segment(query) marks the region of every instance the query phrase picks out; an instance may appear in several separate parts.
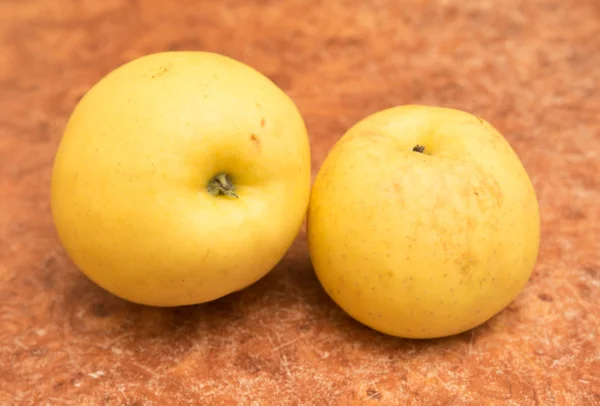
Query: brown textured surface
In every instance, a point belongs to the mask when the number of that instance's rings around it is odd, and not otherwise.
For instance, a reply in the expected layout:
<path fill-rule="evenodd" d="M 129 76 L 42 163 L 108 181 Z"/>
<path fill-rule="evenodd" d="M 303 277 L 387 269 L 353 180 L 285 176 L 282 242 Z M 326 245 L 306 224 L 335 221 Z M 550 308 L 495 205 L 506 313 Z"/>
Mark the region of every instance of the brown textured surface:
<path fill-rule="evenodd" d="M 600 3 L 596 0 L 399 1 L 391 0 L 320 2 L 306 0 L 191 2 L 92 0 L 8 0 L 0 3 L 0 404 L 13 405 L 148 405 L 152 404 L 345 405 L 352 404 L 477 405 L 587 405 L 600 404 L 600 339 L 599 330 L 600 258 Z M 73 267 L 58 244 L 49 212 L 48 189 L 52 158 L 64 124 L 77 99 L 105 73 L 131 58 L 163 49 L 204 49 L 228 54 L 263 71 L 292 96 L 305 116 L 312 138 L 314 171 L 337 138 L 355 121 L 381 108 L 404 103 L 427 103 L 461 108 L 484 116 L 505 134 L 525 163 L 539 195 L 544 233 L 538 265 L 527 288 L 509 308 L 485 325 L 457 337 L 423 342 L 393 339 L 367 329 L 345 316 L 326 296 L 312 273 L 303 234 L 273 273 L 249 289 L 208 305 L 170 310 L 145 308 L 123 302 L 97 288 Z"/>

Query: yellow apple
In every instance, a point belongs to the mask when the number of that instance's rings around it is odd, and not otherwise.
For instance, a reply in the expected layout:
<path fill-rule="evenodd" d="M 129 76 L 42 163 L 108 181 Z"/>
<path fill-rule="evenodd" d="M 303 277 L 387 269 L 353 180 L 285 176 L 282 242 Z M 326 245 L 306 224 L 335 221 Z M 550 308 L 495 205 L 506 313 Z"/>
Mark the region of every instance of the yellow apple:
<path fill-rule="evenodd" d="M 96 83 L 76 106 L 67 124 L 55 158 L 51 187 L 51 204 L 58 235 L 66 251 L 80 270 L 101 287 L 129 301 L 156 306 L 176 306 L 207 302 L 247 287 L 268 273 L 284 255 L 299 232 L 306 213 L 310 192 L 310 149 L 305 124 L 293 101 L 269 79 L 249 66 L 226 56 L 205 52 L 163 52 L 144 56 L 120 66 Z"/>
<path fill-rule="evenodd" d="M 483 323 L 505 308 L 520 292 L 530 276 L 538 255 L 540 232 L 539 210 L 534 188 L 519 158 L 504 137 L 485 120 L 463 111 L 441 107 L 409 105 L 383 110 L 363 119 L 347 131 L 331 150 L 318 173 L 311 194 L 307 222 L 310 253 L 316 275 L 326 292 L 347 314 L 370 328 L 389 335 L 410 338 L 433 338 L 461 333 Z"/>

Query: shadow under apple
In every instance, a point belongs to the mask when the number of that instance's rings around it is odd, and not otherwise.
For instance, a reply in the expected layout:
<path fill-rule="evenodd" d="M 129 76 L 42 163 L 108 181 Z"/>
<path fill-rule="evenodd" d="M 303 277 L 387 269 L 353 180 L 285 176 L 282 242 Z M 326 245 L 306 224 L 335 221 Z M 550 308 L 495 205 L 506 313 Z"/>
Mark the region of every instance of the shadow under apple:
<path fill-rule="evenodd" d="M 169 308 L 150 307 L 127 302 L 100 288 L 79 272 L 73 272 L 71 282 L 62 299 L 71 335 L 78 335 L 97 342 L 100 347 L 107 348 L 115 343 L 125 349 L 136 351 L 147 346 L 159 348 L 163 352 L 172 347 L 184 352 L 201 345 L 231 350 L 251 340 L 272 341 L 269 345 L 274 348 L 296 340 L 302 340 L 312 346 L 312 352 L 339 353 L 339 357 L 326 361 L 351 365 L 353 361 L 343 354 L 343 348 L 348 345 L 374 357 L 402 353 L 404 357 L 433 349 L 463 351 L 487 328 L 489 322 L 461 334 L 437 339 L 419 340 L 398 338 L 385 335 L 363 325 L 350 317 L 330 299 L 319 283 L 314 273 L 308 253 L 305 236 L 301 234 L 281 261 L 269 274 L 247 288 L 210 302 L 198 305 Z M 282 335 L 283 343 L 274 341 L 273 335 Z M 252 352 L 251 347 L 244 347 L 243 351 Z"/>
<path fill-rule="evenodd" d="M 58 301 L 70 319 L 70 325 L 74 332 L 89 332 L 97 327 L 105 334 L 132 333 L 137 340 L 154 339 L 158 337 L 186 334 L 198 330 L 205 334 L 223 334 L 223 330 L 244 323 L 256 313 L 260 313 L 263 322 L 268 324 L 272 321 L 267 317 L 271 310 L 290 307 L 299 302 L 309 304 L 311 300 L 305 293 L 314 296 L 320 287 L 314 276 L 302 236 L 299 236 L 286 255 L 269 274 L 245 289 L 235 292 L 213 301 L 196 305 L 163 308 L 141 305 L 124 300 L 101 288 L 76 269 L 72 263 L 65 265 L 68 278 L 65 282 L 64 293 L 58 292 Z M 69 261 L 65 257 L 63 262 Z"/>

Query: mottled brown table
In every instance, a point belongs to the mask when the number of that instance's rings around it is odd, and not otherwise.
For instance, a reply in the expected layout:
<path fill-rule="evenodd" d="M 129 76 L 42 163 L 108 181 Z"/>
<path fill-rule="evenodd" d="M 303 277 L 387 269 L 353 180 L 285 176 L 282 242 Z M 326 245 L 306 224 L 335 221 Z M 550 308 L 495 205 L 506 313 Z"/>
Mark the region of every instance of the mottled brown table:
<path fill-rule="evenodd" d="M 600 403 L 600 2 L 596 0 L 476 0 L 234 1 L 3 0 L 0 4 L 0 399 L 1 405 L 340 405 L 361 404 L 416 405 L 596 405 Z M 529 284 L 513 304 L 485 325 L 456 337 L 427 341 L 402 340 L 384 336 L 355 323 L 329 300 L 312 273 L 303 232 L 281 264 L 254 287 L 209 304 L 180 309 L 153 309 L 126 303 L 99 289 L 73 267 L 57 241 L 49 209 L 49 180 L 53 156 L 67 117 L 82 94 L 109 70 L 139 55 L 169 49 L 200 49 L 220 52 L 246 62 L 268 75 L 296 101 L 310 129 L 315 173 L 331 145 L 355 121 L 379 109 L 398 104 L 419 103 L 458 107 L 485 117 L 506 135 L 531 175 L 541 203 L 543 235 L 539 261 Z"/>

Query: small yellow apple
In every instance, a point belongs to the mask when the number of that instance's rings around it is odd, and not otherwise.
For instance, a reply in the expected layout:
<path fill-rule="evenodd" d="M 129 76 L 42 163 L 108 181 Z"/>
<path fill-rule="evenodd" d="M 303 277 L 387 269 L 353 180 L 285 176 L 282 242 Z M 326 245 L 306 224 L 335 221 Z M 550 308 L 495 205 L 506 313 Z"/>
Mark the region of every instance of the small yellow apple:
<path fill-rule="evenodd" d="M 483 323 L 506 307 L 520 292 L 530 276 L 538 255 L 540 232 L 539 210 L 534 188 L 520 160 L 502 135 L 483 119 L 456 109 L 418 105 L 393 107 L 376 113 L 355 124 L 333 147 L 319 171 L 311 194 L 307 222 L 310 254 L 318 280 L 333 300 L 354 319 L 382 333 L 407 338 L 433 338 L 461 333 Z"/>
<path fill-rule="evenodd" d="M 306 214 L 310 191 L 310 149 L 305 124 L 293 101 L 269 79 L 249 66 L 226 56 L 205 52 L 164 52 L 144 56 L 122 65 L 103 78 L 82 98 L 69 119 L 56 155 L 51 182 L 51 206 L 59 238 L 74 263 L 95 283 L 116 295 L 130 301 L 153 306 L 176 306 L 207 302 L 249 286 L 269 272 L 284 255 L 297 235 Z"/>

